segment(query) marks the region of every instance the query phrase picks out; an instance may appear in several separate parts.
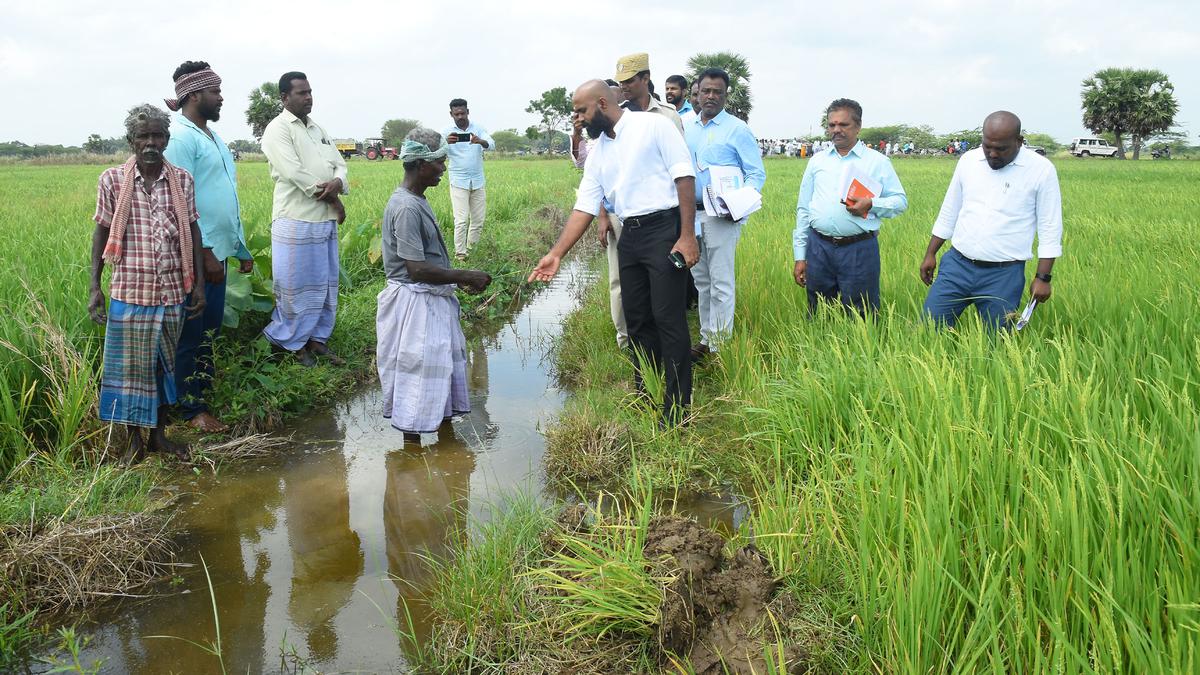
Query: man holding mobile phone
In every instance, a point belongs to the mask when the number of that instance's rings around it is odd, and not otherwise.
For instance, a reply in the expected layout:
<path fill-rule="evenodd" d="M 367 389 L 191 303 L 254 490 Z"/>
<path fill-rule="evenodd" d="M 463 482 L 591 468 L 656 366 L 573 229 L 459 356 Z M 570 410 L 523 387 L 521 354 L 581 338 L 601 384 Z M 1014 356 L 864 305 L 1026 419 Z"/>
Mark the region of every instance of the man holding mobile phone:
<path fill-rule="evenodd" d="M 450 114 L 454 123 L 443 130 L 442 134 L 450 163 L 450 193 L 455 227 L 454 232 L 455 258 L 460 261 L 467 259 L 470 248 L 476 244 L 481 236 L 486 214 L 486 197 L 483 168 L 483 151 L 494 148 L 494 141 L 484 128 L 470 122 L 467 101 L 461 98 L 450 100 Z"/>
<path fill-rule="evenodd" d="M 623 232 L 617 243 L 623 309 L 632 346 L 636 388 L 643 390 L 642 363 L 664 375 L 663 426 L 674 426 L 684 422 L 692 391 L 692 370 L 686 308 L 688 271 L 700 258 L 695 233 L 695 173 L 688 148 L 675 126 L 659 115 L 631 113 L 619 107 L 613 91 L 601 80 L 591 80 L 579 86 L 573 95 L 573 108 L 590 137 L 598 139 L 587 160 L 574 207 L 557 242 L 528 277 L 528 281 L 550 281 L 558 271 L 563 257 L 586 231 L 602 207 L 610 208 L 623 223 Z"/>

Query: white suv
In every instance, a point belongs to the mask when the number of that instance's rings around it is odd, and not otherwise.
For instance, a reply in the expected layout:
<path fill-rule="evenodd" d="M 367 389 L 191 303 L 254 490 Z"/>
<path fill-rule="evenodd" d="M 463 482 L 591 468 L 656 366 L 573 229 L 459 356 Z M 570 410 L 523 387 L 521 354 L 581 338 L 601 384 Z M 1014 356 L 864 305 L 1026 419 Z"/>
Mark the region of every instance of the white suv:
<path fill-rule="evenodd" d="M 1092 137 L 1083 137 L 1073 139 L 1070 147 L 1070 153 L 1078 157 L 1100 156 L 1107 157 L 1116 157 L 1118 149 L 1110 144 L 1104 139 Z"/>

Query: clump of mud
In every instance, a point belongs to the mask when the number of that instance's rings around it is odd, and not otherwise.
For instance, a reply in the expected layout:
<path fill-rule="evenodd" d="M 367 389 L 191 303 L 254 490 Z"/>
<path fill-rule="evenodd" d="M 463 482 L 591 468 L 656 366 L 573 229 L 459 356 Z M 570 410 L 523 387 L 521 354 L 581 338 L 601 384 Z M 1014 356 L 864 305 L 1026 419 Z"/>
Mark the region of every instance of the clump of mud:
<path fill-rule="evenodd" d="M 724 555 L 724 539 L 717 533 L 687 519 L 676 516 L 659 516 L 649 522 L 643 552 L 648 560 L 669 559 L 682 573 L 666 590 L 658 633 L 659 646 L 666 652 L 687 656 L 697 675 L 767 672 L 766 649 L 776 641 L 768 607 L 776 597 L 778 586 L 768 561 L 753 545 L 744 546 L 730 558 Z M 802 673 L 807 657 L 797 645 L 783 649 L 789 672 Z M 777 624 L 786 623 L 786 617 L 775 616 Z"/>

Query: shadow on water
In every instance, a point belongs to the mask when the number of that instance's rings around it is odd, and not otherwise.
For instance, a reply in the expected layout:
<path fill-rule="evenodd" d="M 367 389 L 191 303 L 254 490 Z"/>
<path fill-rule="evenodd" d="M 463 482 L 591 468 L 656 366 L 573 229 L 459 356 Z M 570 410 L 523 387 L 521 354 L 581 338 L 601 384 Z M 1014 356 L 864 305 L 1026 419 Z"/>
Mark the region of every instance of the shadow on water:
<path fill-rule="evenodd" d="M 538 428 L 560 410 L 565 394 L 558 390 L 546 352 L 593 275 L 577 260 L 505 323 L 484 336 L 468 332 L 471 413 L 422 438 L 421 446 L 404 446 L 401 435 L 380 416 L 379 390 L 374 386 L 326 411 L 312 414 L 287 430 L 298 440 L 272 460 L 237 466 L 179 487 L 196 495 L 177 512 L 179 560 L 197 564 L 203 555 L 211 575 L 220 620 L 223 657 L 230 672 L 298 672 L 297 665 L 326 672 L 404 672 L 404 658 L 393 626 L 408 605 L 418 637 L 427 639 L 431 625 L 421 598 L 431 580 L 424 556 L 442 556 L 467 522 L 487 519 L 488 507 L 505 492 L 527 489 L 543 495 L 540 471 L 544 442 Z M 217 659 L 184 642 L 146 637 L 166 634 L 206 644 L 215 637 L 211 600 L 199 565 L 154 589 L 154 599 L 116 603 L 91 621 L 84 664 L 103 659 L 103 673 L 219 673 Z M 734 506 L 723 500 L 691 500 L 688 510 L 705 520 L 735 527 Z"/>

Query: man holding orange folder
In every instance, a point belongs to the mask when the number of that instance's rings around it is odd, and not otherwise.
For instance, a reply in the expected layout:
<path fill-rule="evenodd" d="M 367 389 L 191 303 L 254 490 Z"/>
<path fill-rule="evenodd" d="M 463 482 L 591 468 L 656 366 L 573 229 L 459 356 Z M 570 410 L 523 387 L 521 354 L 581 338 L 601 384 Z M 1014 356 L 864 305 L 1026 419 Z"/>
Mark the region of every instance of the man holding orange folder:
<path fill-rule="evenodd" d="M 815 313 L 821 301 L 836 301 L 863 314 L 877 312 L 879 305 L 880 260 L 877 236 L 882 219 L 901 215 L 907 208 L 906 194 L 888 158 L 858 141 L 862 115 L 861 105 L 851 99 L 837 99 L 826 109 L 827 129 L 833 147 L 816 153 L 807 165 L 800 188 L 793 241 L 795 282 L 807 289 L 810 315 Z"/>

